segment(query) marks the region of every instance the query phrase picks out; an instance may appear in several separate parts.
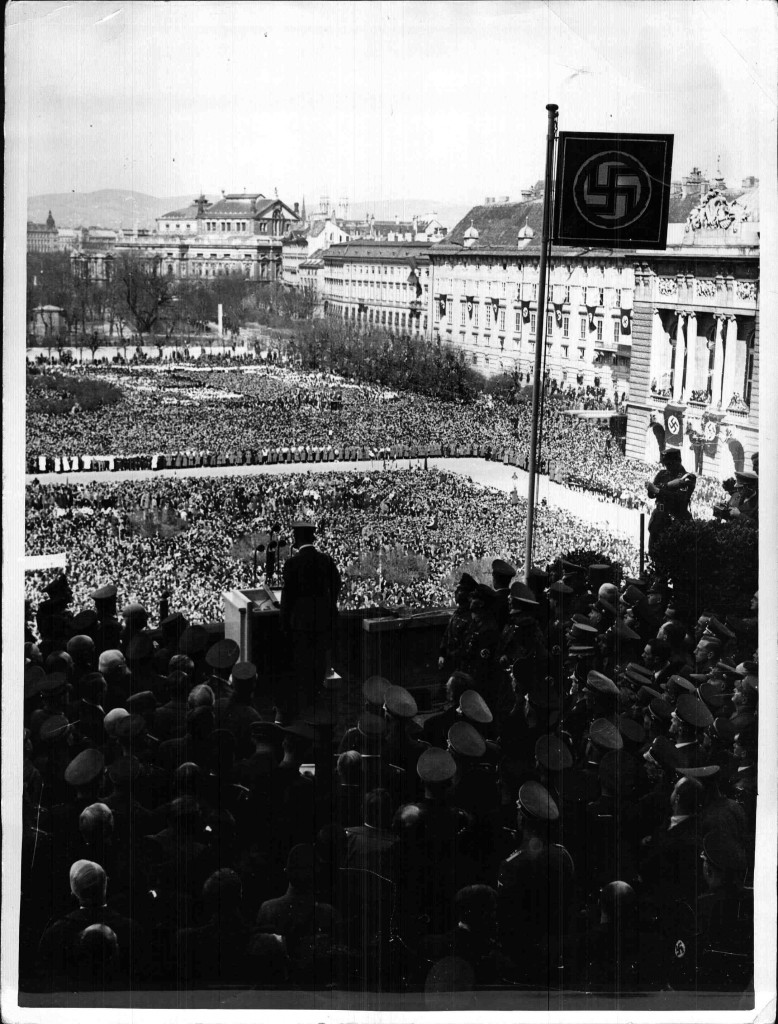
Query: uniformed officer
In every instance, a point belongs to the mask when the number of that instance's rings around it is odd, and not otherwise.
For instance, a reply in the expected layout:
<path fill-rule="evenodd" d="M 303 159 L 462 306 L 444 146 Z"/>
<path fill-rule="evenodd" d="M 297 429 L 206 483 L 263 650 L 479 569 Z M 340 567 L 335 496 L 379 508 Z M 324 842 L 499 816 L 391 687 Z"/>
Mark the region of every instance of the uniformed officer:
<path fill-rule="evenodd" d="M 718 518 L 754 524 L 758 523 L 758 476 L 756 472 L 745 470 L 740 470 L 735 472 L 736 482 L 736 487 L 725 507 L 717 506 L 714 510 L 714 515 Z"/>
<path fill-rule="evenodd" d="M 240 647 L 234 640 L 228 639 L 219 640 L 209 648 L 205 656 L 206 665 L 213 671 L 206 681 L 213 691 L 217 699 L 225 699 L 231 697 L 233 693 L 233 689 L 229 681 L 232 670 L 240 658 Z"/>
<path fill-rule="evenodd" d="M 682 464 L 680 448 L 667 447 L 660 458 L 663 467 L 656 475 L 653 481 L 646 481 L 646 487 L 649 497 L 656 499 L 656 504 L 649 521 L 649 555 L 652 555 L 656 541 L 670 522 L 687 520 L 691 518 L 689 506 L 696 483 L 696 476 L 692 473 L 687 473 Z"/>
<path fill-rule="evenodd" d="M 467 573 L 463 573 L 455 589 L 455 598 L 456 606 L 447 624 L 441 643 L 438 664 L 439 669 L 449 672 L 460 670 L 464 661 L 466 647 L 472 620 L 470 608 L 470 599 L 477 586 L 475 579 Z"/>
<path fill-rule="evenodd" d="M 491 562 L 492 585 L 495 595 L 493 603 L 493 609 L 498 626 L 501 630 L 507 623 L 510 609 L 509 589 L 511 581 L 516 574 L 516 569 L 509 563 L 502 559 L 496 559 Z"/>
<path fill-rule="evenodd" d="M 671 720 L 670 735 L 675 741 L 679 767 L 694 768 L 704 763 L 705 754 L 702 745 L 705 730 L 713 724 L 713 716 L 705 704 L 694 693 L 682 693 L 678 698 Z"/>
<path fill-rule="evenodd" d="M 498 875 L 498 916 L 501 940 L 507 953 L 519 968 L 523 979 L 545 989 L 554 980 L 559 964 L 559 957 L 573 909 L 574 864 L 567 850 L 554 841 L 553 834 L 559 820 L 559 809 L 549 793 L 539 782 L 527 781 L 519 789 L 517 804 L 518 847 L 500 865 Z"/>

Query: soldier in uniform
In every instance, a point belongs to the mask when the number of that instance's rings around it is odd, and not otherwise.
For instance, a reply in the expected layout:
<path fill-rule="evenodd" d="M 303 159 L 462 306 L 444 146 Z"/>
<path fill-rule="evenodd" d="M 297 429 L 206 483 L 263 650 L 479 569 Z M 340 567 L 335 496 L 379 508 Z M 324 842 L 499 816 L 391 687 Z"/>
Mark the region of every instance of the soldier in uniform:
<path fill-rule="evenodd" d="M 212 670 L 210 675 L 205 681 L 212 689 L 217 699 L 229 699 L 233 694 L 233 689 L 229 681 L 230 675 L 240 656 L 240 646 L 233 640 L 225 639 L 216 642 L 207 651 L 205 660 L 208 667 Z"/>
<path fill-rule="evenodd" d="M 715 505 L 713 511 L 715 517 L 724 520 L 734 520 L 756 524 L 758 520 L 758 476 L 756 472 L 744 470 L 738 470 L 735 474 L 736 481 L 734 489 L 726 506 Z"/>
<path fill-rule="evenodd" d="M 69 639 L 75 634 L 74 617 L 68 606 L 71 602 L 73 597 L 69 582 L 64 574 L 61 574 L 43 588 L 49 597 L 38 605 L 36 619 L 38 631 L 41 637 L 40 650 L 44 657 L 54 651 L 64 650 Z"/>
<path fill-rule="evenodd" d="M 498 917 L 501 940 L 505 950 L 519 969 L 523 980 L 544 989 L 555 982 L 561 949 L 571 918 L 575 869 L 571 856 L 565 848 L 553 840 L 559 818 L 559 809 L 549 793 L 539 782 L 527 781 L 519 790 L 517 805 L 518 846 L 500 865 L 498 873 Z"/>
<path fill-rule="evenodd" d="M 509 563 L 501 559 L 494 559 L 491 565 L 492 577 L 492 587 L 496 596 L 493 603 L 493 608 L 498 627 L 502 629 L 507 624 L 510 608 L 510 602 L 509 589 L 511 581 L 516 574 L 515 568 Z"/>
<path fill-rule="evenodd" d="M 450 673 L 461 669 L 464 660 L 466 643 L 471 624 L 470 599 L 477 586 L 475 579 L 467 573 L 463 573 L 461 578 L 455 589 L 455 598 L 456 606 L 447 625 L 441 644 L 437 667 Z"/>
<path fill-rule="evenodd" d="M 656 475 L 653 481 L 646 481 L 646 487 L 649 497 L 656 499 L 656 504 L 649 521 L 649 555 L 651 555 L 657 539 L 670 522 L 687 520 L 691 518 L 689 506 L 696 483 L 696 475 L 687 472 L 682 465 L 680 448 L 667 448 L 661 455 L 662 468 Z"/>

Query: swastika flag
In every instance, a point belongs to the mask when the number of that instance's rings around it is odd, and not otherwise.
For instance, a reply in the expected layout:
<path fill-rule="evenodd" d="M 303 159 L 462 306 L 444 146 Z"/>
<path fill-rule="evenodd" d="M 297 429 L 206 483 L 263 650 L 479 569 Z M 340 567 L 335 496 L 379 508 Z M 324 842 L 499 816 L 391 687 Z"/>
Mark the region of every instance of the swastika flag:
<path fill-rule="evenodd" d="M 559 132 L 553 220 L 553 243 L 560 244 L 615 249 L 665 249 L 666 245 L 671 180 L 673 135 Z"/>

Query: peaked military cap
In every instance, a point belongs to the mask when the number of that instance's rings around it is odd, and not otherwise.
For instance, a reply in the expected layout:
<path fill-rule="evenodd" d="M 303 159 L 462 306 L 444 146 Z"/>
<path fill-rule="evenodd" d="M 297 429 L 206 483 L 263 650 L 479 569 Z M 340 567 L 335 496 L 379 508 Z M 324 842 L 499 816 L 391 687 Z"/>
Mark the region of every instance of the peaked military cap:
<path fill-rule="evenodd" d="M 226 639 L 218 641 L 208 649 L 205 660 L 208 665 L 215 669 L 223 671 L 230 671 L 240 657 L 240 647 L 234 640 Z"/>
<path fill-rule="evenodd" d="M 623 714 L 618 716 L 618 729 L 622 737 L 625 741 L 637 746 L 643 743 L 645 739 L 645 731 L 641 725 L 633 719 Z"/>
<path fill-rule="evenodd" d="M 81 609 L 75 616 L 73 622 L 74 628 L 81 633 L 86 633 L 97 626 L 99 619 L 95 609 Z"/>
<path fill-rule="evenodd" d="M 695 694 L 696 688 L 692 682 L 680 675 L 675 674 L 670 676 L 667 682 L 667 689 L 672 694 L 691 695 Z"/>
<path fill-rule="evenodd" d="M 548 592 L 556 596 L 572 595 L 575 591 L 561 580 L 558 580 L 549 585 Z"/>
<path fill-rule="evenodd" d="M 389 686 L 386 690 L 384 696 L 384 709 L 391 715 L 400 718 L 410 718 L 418 713 L 418 708 L 415 700 L 408 690 L 400 686 Z"/>
<path fill-rule="evenodd" d="M 512 601 L 531 606 L 538 606 L 539 603 L 533 593 L 527 585 L 520 581 L 515 581 L 510 588 L 510 597 Z"/>
<path fill-rule="evenodd" d="M 486 744 L 480 733 L 469 723 L 460 721 L 453 724 L 450 728 L 447 736 L 449 748 L 454 754 L 472 758 L 479 758 L 483 756 L 486 750 Z"/>
<path fill-rule="evenodd" d="M 382 708 L 386 691 L 391 684 L 386 678 L 379 676 L 371 676 L 364 683 L 362 689 L 363 697 L 368 704 L 378 708 Z"/>
<path fill-rule="evenodd" d="M 70 723 L 65 715 L 57 714 L 46 718 L 42 724 L 39 731 L 39 738 L 44 742 L 48 742 L 63 737 L 70 725 Z"/>
<path fill-rule="evenodd" d="M 641 640 L 639 634 L 625 623 L 617 621 L 611 628 L 612 633 L 620 640 L 623 642 L 633 642 Z"/>
<path fill-rule="evenodd" d="M 721 708 L 727 699 L 727 695 L 723 693 L 721 687 L 710 681 L 705 681 L 700 684 L 698 692 L 701 699 L 711 708 Z"/>
<path fill-rule="evenodd" d="M 139 737 L 145 734 L 147 730 L 145 719 L 139 714 L 130 713 L 127 717 L 120 719 L 116 724 L 114 732 L 117 738 L 121 740 L 131 740 Z"/>
<path fill-rule="evenodd" d="M 590 689 L 598 693 L 613 696 L 618 696 L 619 690 L 616 684 L 609 678 L 603 674 L 594 670 L 588 672 L 586 680 L 586 686 Z"/>
<path fill-rule="evenodd" d="M 252 662 L 246 661 L 239 661 L 232 666 L 231 675 L 233 682 L 248 682 L 257 679 L 257 671 L 255 666 Z"/>
<path fill-rule="evenodd" d="M 666 769 L 675 770 L 678 764 L 678 754 L 677 749 L 672 741 L 667 736 L 658 736 L 652 742 L 644 755 L 644 759 Z"/>
<path fill-rule="evenodd" d="M 720 716 L 715 718 L 713 725 L 714 731 L 717 737 L 725 743 L 731 743 L 734 739 L 737 733 L 735 727 L 729 718 Z"/>
<path fill-rule="evenodd" d="M 29 698 L 41 692 L 41 687 L 46 675 L 44 670 L 40 665 L 34 664 L 27 664 L 24 670 L 24 695 L 25 699 Z"/>
<path fill-rule="evenodd" d="M 126 699 L 125 704 L 128 711 L 132 714 L 147 714 L 157 709 L 157 701 L 153 692 L 148 690 L 135 693 Z"/>
<path fill-rule="evenodd" d="M 653 699 L 661 699 L 661 693 L 653 688 L 642 684 L 637 691 L 637 698 L 639 703 L 643 706 L 648 706 Z"/>
<path fill-rule="evenodd" d="M 675 711 L 681 720 L 697 729 L 708 728 L 713 722 L 713 715 L 705 703 L 692 694 L 683 693 L 677 700 Z"/>
<path fill-rule="evenodd" d="M 604 718 L 594 720 L 589 729 L 589 738 L 591 742 L 602 749 L 609 750 L 619 750 L 623 748 L 623 741 L 620 733 L 616 725 Z"/>
<path fill-rule="evenodd" d="M 680 774 L 686 777 L 704 781 L 712 778 L 718 774 L 721 770 L 718 764 L 695 767 L 679 767 L 677 770 Z"/>
<path fill-rule="evenodd" d="M 462 574 L 457 586 L 469 592 L 475 591 L 478 585 L 478 584 L 474 577 L 466 572 Z"/>
<path fill-rule="evenodd" d="M 314 729 L 309 723 L 301 721 L 296 721 L 284 726 L 277 726 L 281 731 L 291 735 L 294 735 L 307 740 L 312 741 L 315 737 Z M 225 737 L 228 736 L 234 741 L 234 737 L 225 730 L 219 730 L 211 735 L 216 737 L 218 733 Z"/>
<path fill-rule="evenodd" d="M 535 758 L 541 766 L 551 771 L 559 771 L 569 768 L 573 763 L 572 753 L 569 748 L 560 737 L 554 734 L 544 734 L 538 738 L 535 747 Z"/>
<path fill-rule="evenodd" d="M 502 559 L 494 559 L 491 564 L 491 570 L 493 574 L 497 576 L 511 578 L 516 575 L 516 569 L 508 562 Z"/>
<path fill-rule="evenodd" d="M 537 781 L 528 781 L 521 786 L 518 793 L 518 804 L 524 814 L 537 820 L 550 821 L 556 821 L 559 817 L 559 811 L 556 803 L 546 788 Z"/>
<path fill-rule="evenodd" d="M 473 722 L 480 724 L 490 724 L 493 720 L 493 716 L 486 702 L 480 694 L 474 690 L 466 690 L 461 694 L 458 708 L 463 716 Z"/>
<path fill-rule="evenodd" d="M 386 724 L 383 718 L 375 714 L 367 712 L 360 716 L 358 723 L 358 731 L 365 736 L 382 736 L 386 730 Z"/>
<path fill-rule="evenodd" d="M 94 781 L 102 774 L 104 767 L 104 759 L 101 752 L 93 748 L 88 748 L 76 756 L 67 766 L 64 777 L 68 784 L 75 787 L 86 785 Z"/>
<path fill-rule="evenodd" d="M 670 721 L 672 714 L 672 707 L 662 698 L 653 698 L 648 705 L 649 711 L 653 718 L 662 721 Z"/>
<path fill-rule="evenodd" d="M 439 783 L 451 780 L 456 773 L 456 763 L 449 752 L 440 748 L 430 747 L 421 753 L 417 762 L 417 773 L 422 782 L 433 783 Z"/>
<path fill-rule="evenodd" d="M 628 585 L 621 596 L 622 601 L 629 606 L 633 606 L 644 600 L 645 600 L 645 594 L 634 585 Z"/>
<path fill-rule="evenodd" d="M 147 633 L 140 632 L 133 635 L 127 648 L 126 657 L 127 662 L 137 662 L 149 659 L 154 654 L 154 645 L 151 636 Z"/>
<path fill-rule="evenodd" d="M 118 592 L 117 588 L 114 584 L 110 583 L 102 586 L 91 593 L 90 598 L 96 603 L 106 602 L 116 598 Z"/>

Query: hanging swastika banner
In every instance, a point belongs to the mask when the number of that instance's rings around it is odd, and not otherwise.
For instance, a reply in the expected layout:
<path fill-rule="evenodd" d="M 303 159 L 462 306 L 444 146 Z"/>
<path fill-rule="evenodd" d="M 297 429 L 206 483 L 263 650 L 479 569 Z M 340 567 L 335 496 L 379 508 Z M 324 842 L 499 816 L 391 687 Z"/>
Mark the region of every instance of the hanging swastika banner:
<path fill-rule="evenodd" d="M 673 135 L 559 132 L 555 194 L 553 243 L 558 244 L 615 249 L 665 249 L 666 245 L 671 180 Z"/>

